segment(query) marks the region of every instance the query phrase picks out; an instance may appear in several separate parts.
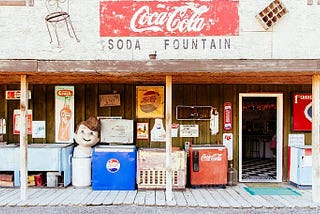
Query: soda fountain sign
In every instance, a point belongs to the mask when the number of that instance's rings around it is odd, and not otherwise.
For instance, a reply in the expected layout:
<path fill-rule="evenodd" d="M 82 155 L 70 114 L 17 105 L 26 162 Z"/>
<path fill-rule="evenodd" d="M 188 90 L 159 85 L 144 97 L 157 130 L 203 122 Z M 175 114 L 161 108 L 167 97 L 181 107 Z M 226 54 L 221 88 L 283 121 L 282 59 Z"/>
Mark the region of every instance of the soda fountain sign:
<path fill-rule="evenodd" d="M 200 0 L 188 1 L 118 1 L 100 1 L 100 37 L 145 37 L 168 36 L 175 37 L 205 36 L 238 35 L 239 22 L 238 9 L 238 0 L 210 0 L 204 1 Z"/>

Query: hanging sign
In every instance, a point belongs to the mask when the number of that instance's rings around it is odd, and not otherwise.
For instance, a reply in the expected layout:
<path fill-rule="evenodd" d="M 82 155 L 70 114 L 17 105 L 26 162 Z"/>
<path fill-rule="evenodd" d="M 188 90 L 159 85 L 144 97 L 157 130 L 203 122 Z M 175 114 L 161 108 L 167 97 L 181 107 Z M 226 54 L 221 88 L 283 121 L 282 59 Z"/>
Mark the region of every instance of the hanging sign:
<path fill-rule="evenodd" d="M 137 118 L 163 118 L 164 116 L 164 87 L 162 86 L 137 86 L 136 91 L 137 97 L 136 110 L 136 114 Z"/>
<path fill-rule="evenodd" d="M 180 137 L 199 137 L 199 125 L 197 124 L 192 124 L 188 125 L 180 125 Z"/>
<path fill-rule="evenodd" d="M 231 102 L 225 102 L 224 105 L 224 130 L 228 131 L 232 129 L 232 107 Z"/>
<path fill-rule="evenodd" d="M 292 130 L 295 131 L 311 131 L 312 127 L 312 94 L 310 93 L 294 93 L 293 96 L 293 109 L 292 126 Z"/>
<path fill-rule="evenodd" d="M 107 94 L 105 95 L 99 95 L 99 101 L 100 107 L 118 106 L 120 106 L 120 94 Z"/>
<path fill-rule="evenodd" d="M 7 90 L 6 93 L 6 99 L 9 100 L 19 100 L 21 96 L 21 91 L 19 90 Z M 28 90 L 28 99 L 31 99 L 31 92 L 32 91 Z"/>
<path fill-rule="evenodd" d="M 166 140 L 166 134 L 163 124 L 162 119 L 158 118 L 156 118 L 155 121 L 155 123 L 151 131 L 151 142 L 165 142 Z"/>
<path fill-rule="evenodd" d="M 32 121 L 32 138 L 46 138 L 46 132 L 45 125 L 45 121 Z"/>
<path fill-rule="evenodd" d="M 223 145 L 227 148 L 228 154 L 228 158 L 229 162 L 231 160 L 233 160 L 233 134 L 231 133 L 223 133 Z"/>
<path fill-rule="evenodd" d="M 140 139 L 143 140 L 147 140 L 149 137 L 149 127 L 148 129 L 149 124 L 146 122 L 138 122 L 137 125 L 137 139 L 140 140 Z"/>
<path fill-rule="evenodd" d="M 190 36 L 205 36 L 238 35 L 239 21 L 238 8 L 239 0 L 209 0 L 205 1 L 199 0 L 173 1 L 174 0 L 164 1 L 144 0 L 138 1 L 118 0 L 120 1 L 104 0 L 100 2 L 100 37 L 122 37 L 139 36 L 144 37 L 167 36 L 177 37 L 181 36 L 185 37 Z"/>
<path fill-rule="evenodd" d="M 19 135 L 20 134 L 21 126 L 20 114 L 21 114 L 19 109 L 15 109 L 13 115 L 13 134 Z M 27 113 L 27 134 L 32 134 L 32 110 L 28 110 Z"/>

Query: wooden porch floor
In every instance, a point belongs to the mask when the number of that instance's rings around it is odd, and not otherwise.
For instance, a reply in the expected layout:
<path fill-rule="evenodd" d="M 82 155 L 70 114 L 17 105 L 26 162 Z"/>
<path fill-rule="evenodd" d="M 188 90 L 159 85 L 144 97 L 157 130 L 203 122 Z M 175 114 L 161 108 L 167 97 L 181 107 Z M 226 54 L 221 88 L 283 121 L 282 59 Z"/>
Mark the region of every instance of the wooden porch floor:
<path fill-rule="evenodd" d="M 295 207 L 304 208 L 320 208 L 320 203 L 312 202 L 312 190 L 308 189 L 300 189 L 290 186 L 290 188 L 294 189 L 301 193 L 301 196 L 295 196 L 291 195 L 279 196 L 268 195 L 268 196 L 251 195 L 243 189 L 247 184 L 241 183 L 236 186 L 228 186 L 224 189 L 210 188 L 198 188 L 196 189 L 188 188 L 184 190 L 173 190 L 173 201 L 165 201 L 165 190 L 145 190 L 123 191 L 92 191 L 91 187 L 85 188 L 75 188 L 71 186 L 66 188 L 28 188 L 27 193 L 27 200 L 23 201 L 20 200 L 20 188 L 0 188 L 0 207 L 11 206 L 87 206 L 110 205 L 128 205 L 151 206 L 165 206 L 194 207 L 247 208 L 266 208 L 273 207 L 278 208 L 287 207 L 291 208 Z"/>

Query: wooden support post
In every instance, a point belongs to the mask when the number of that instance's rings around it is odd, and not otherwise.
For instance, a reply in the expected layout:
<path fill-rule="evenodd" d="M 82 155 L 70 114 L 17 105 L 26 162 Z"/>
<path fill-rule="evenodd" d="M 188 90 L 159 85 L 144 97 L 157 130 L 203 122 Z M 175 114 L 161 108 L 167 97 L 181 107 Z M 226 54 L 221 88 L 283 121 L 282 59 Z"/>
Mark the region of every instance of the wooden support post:
<path fill-rule="evenodd" d="M 320 75 L 313 75 L 312 82 L 312 198 L 314 202 L 320 202 Z"/>
<path fill-rule="evenodd" d="M 20 187 L 21 193 L 20 197 L 22 201 L 26 200 L 27 198 L 26 196 L 28 183 L 27 178 L 28 178 L 27 155 L 27 150 L 28 138 L 27 134 L 28 122 L 27 116 L 28 104 L 28 89 L 27 76 L 25 75 L 21 75 L 21 87 L 20 108 Z"/>
<path fill-rule="evenodd" d="M 171 136 L 172 116 L 172 76 L 166 76 L 166 199 L 167 201 L 171 201 L 173 200 L 172 191 L 172 154 L 171 156 L 172 150 L 172 140 Z"/>

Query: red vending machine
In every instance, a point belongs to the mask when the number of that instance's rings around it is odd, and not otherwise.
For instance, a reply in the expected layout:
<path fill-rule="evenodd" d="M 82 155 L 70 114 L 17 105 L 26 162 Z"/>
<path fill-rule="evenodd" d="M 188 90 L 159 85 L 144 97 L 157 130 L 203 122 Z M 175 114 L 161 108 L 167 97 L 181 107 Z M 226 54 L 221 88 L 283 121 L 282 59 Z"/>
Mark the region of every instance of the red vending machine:
<path fill-rule="evenodd" d="M 226 187 L 227 182 L 228 159 L 227 153 L 227 147 L 220 145 L 202 145 L 200 146 L 192 145 L 189 152 L 190 158 L 190 180 L 191 186 L 206 185 L 214 185 Z"/>

